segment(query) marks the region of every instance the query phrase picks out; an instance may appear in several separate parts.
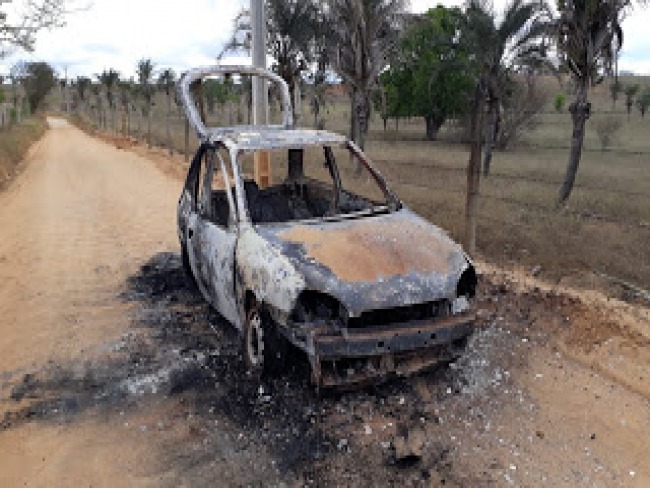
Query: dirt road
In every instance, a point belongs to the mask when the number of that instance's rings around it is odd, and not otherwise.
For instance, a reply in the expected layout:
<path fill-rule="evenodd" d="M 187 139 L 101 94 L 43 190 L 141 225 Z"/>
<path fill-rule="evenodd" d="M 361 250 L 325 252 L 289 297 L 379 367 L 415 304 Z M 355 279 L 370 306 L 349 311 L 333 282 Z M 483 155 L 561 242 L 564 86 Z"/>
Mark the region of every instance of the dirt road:
<path fill-rule="evenodd" d="M 481 325 L 464 356 L 454 365 L 364 391 L 318 398 L 307 384 L 306 366 L 300 359 L 285 377 L 258 382 L 244 374 L 235 335 L 204 303 L 181 272 L 175 232 L 175 205 L 182 181 L 151 160 L 90 137 L 61 120 L 50 119 L 52 129 L 30 152 L 23 172 L 0 199 L 0 486 L 179 486 L 303 485 L 526 486 L 650 486 L 650 321 L 647 309 L 580 295 L 484 267 L 480 300 Z"/>

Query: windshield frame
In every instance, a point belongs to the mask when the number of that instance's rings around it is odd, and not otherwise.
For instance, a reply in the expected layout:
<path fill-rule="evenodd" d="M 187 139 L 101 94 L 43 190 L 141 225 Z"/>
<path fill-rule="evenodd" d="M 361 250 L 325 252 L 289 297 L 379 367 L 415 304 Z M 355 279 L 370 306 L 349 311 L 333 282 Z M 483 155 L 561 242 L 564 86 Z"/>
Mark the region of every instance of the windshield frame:
<path fill-rule="evenodd" d="M 389 186 L 383 176 L 375 167 L 371 161 L 354 142 L 347 140 L 339 145 L 335 143 L 306 144 L 299 147 L 289 146 L 274 149 L 276 150 L 303 149 L 316 146 L 322 150 L 328 164 L 334 163 L 332 178 L 340 183 L 338 164 L 334 158 L 330 159 L 328 155 L 334 147 L 338 146 L 343 149 L 347 149 L 363 166 L 372 177 L 376 184 L 383 193 L 385 198 L 385 203 L 370 208 L 357 211 L 304 219 L 288 220 L 276 222 L 253 222 L 251 218 L 248 199 L 245 193 L 242 177 L 241 157 L 246 154 L 253 154 L 259 150 L 245 149 L 233 151 L 231 162 L 235 174 L 237 199 L 238 206 L 242 206 L 239 212 L 240 222 L 255 226 L 278 226 L 296 224 L 313 224 L 325 222 L 334 222 L 359 218 L 380 214 L 394 213 L 402 208 L 403 204 L 399 198 Z"/>

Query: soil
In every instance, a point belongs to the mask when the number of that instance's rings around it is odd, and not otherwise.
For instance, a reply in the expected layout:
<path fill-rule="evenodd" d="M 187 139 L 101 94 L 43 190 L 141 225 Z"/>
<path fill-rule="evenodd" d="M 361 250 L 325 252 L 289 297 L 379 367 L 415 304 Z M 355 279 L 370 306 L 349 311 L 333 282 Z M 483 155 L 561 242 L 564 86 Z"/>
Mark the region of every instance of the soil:
<path fill-rule="evenodd" d="M 504 271 L 480 262 L 479 325 L 461 358 L 418 375 L 352 392 L 317 392 L 310 386 L 307 362 L 296 352 L 289 372 L 279 377 L 257 379 L 246 374 L 237 335 L 204 301 L 183 273 L 175 231 L 175 209 L 183 177 L 161 153 L 150 155 L 141 146 L 127 150 L 88 136 L 60 119 L 50 119 L 51 131 L 32 149 L 24 170 L 0 199 L 0 486 L 442 486 L 650 486 L 650 347 L 650 312 L 647 308 L 540 282 L 520 270 Z"/>

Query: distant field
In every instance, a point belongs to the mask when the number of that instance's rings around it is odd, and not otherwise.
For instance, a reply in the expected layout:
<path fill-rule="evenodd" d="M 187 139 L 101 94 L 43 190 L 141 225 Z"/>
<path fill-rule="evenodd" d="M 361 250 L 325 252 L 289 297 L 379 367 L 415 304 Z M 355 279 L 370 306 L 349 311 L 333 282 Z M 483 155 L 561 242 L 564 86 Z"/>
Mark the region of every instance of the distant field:
<path fill-rule="evenodd" d="M 502 264 L 510 263 L 531 268 L 541 266 L 543 276 L 549 279 L 569 278 L 576 284 L 593 273 L 604 273 L 636 284 L 644 288 L 650 288 L 650 116 L 642 120 L 635 108 L 628 123 L 622 94 L 614 111 L 605 84 L 592 92 L 594 114 L 588 124 L 585 147 L 575 189 L 566 211 L 558 212 L 553 205 L 567 162 L 571 133 L 571 122 L 569 113 L 555 113 L 550 105 L 542 115 L 536 128 L 525 133 L 519 142 L 507 151 L 495 153 L 492 176 L 482 181 L 478 245 L 480 253 L 489 259 Z M 465 145 L 453 142 L 453 127 L 444 129 L 438 142 L 425 141 L 423 123 L 418 119 L 400 121 L 399 131 L 395 131 L 395 123 L 391 120 L 385 133 L 380 117 L 374 117 L 366 151 L 408 205 L 449 231 L 457 239 L 462 239 L 465 190 L 468 151 Z M 621 118 L 623 125 L 608 151 L 602 151 L 593 125 L 599 118 L 613 115 Z M 325 115 L 327 129 L 346 133 L 349 109 L 345 98 L 339 97 Z M 165 100 L 159 95 L 153 118 L 154 141 L 161 145 L 165 143 Z M 173 118 L 173 143 L 178 152 L 183 150 L 184 120 L 175 108 Z M 209 116 L 210 123 L 231 119 L 236 122 L 236 110 L 227 110 Z M 650 85 L 650 78 L 623 79 L 623 83 Z M 547 80 L 547 88 L 552 95 L 562 90 L 555 81 Z M 312 118 L 305 103 L 302 125 L 310 125 Z M 196 147 L 197 139 L 192 134 L 191 151 Z M 130 124 L 134 132 L 138 124 L 135 120 Z M 567 92 L 567 106 L 572 96 Z"/>

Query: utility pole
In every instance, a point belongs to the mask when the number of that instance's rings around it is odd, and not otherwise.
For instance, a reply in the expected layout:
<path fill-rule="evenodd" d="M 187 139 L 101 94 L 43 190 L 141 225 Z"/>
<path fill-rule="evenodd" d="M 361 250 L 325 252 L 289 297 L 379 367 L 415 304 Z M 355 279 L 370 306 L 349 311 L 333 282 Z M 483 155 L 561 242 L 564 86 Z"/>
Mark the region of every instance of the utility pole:
<path fill-rule="evenodd" d="M 266 36 L 267 32 L 264 0 L 250 0 L 252 40 L 252 56 L 253 66 L 257 68 L 266 69 Z M 267 125 L 269 117 L 268 110 L 268 96 L 267 83 L 264 78 L 254 76 L 252 79 L 253 125 Z M 254 177 L 260 188 L 267 188 L 272 184 L 270 154 L 264 151 L 259 151 L 254 154 Z"/>
<path fill-rule="evenodd" d="M 252 56 L 253 66 L 257 68 L 266 69 L 266 15 L 265 11 L 264 0 L 251 0 L 251 17 L 252 39 Z M 266 80 L 259 77 L 253 77 L 252 83 L 253 117 L 253 121 L 254 125 L 266 125 L 268 122 L 268 93 Z"/>

